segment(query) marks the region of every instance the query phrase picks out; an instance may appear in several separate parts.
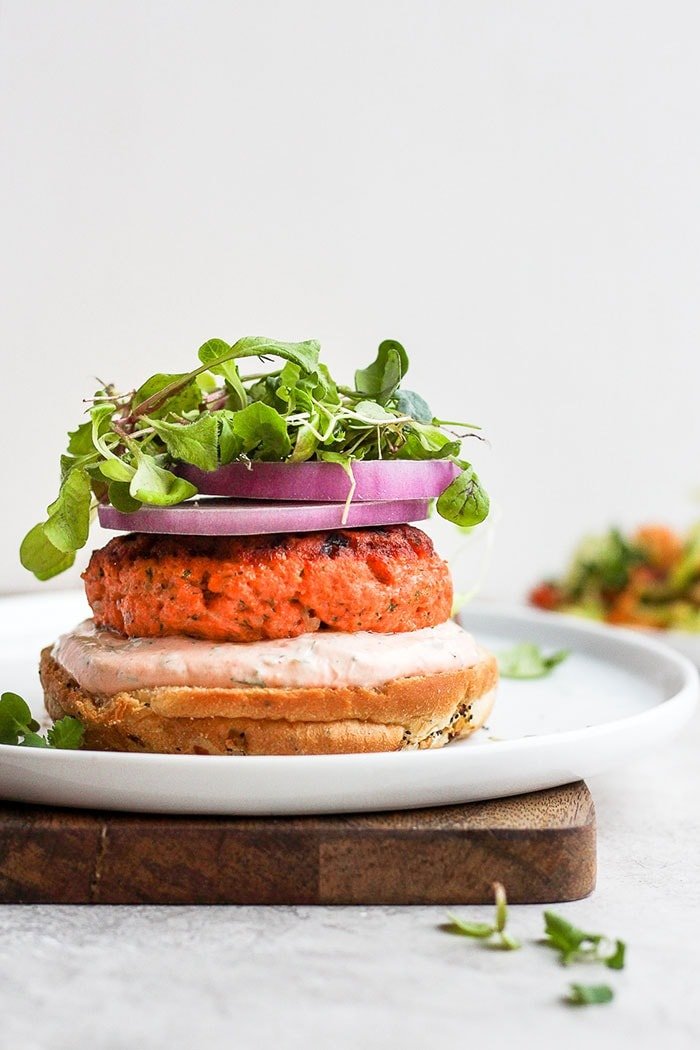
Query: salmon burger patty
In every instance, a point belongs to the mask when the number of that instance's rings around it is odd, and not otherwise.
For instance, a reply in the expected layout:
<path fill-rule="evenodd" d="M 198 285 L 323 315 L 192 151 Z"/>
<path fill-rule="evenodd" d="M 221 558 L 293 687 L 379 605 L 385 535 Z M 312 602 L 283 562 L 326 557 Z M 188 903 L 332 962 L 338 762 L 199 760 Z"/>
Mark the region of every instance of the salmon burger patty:
<path fill-rule="evenodd" d="M 179 634 L 218 641 L 240 642 L 294 637 L 323 628 L 340 631 L 407 632 L 444 623 L 451 615 L 452 587 L 448 566 L 435 552 L 431 540 L 419 529 L 404 524 L 379 528 L 339 530 L 328 532 L 242 537 L 190 537 L 135 534 L 116 538 L 93 554 L 83 578 L 96 623 L 129 637 L 153 637 Z"/>

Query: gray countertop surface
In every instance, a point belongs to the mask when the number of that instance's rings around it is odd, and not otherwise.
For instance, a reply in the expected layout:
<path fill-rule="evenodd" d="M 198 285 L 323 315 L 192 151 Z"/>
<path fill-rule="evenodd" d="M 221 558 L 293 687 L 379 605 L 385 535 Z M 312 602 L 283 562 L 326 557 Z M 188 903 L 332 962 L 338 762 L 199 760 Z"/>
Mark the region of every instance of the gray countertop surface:
<path fill-rule="evenodd" d="M 700 1046 L 698 975 L 700 971 L 700 719 L 696 718 L 679 739 L 658 753 L 589 783 L 597 805 L 599 833 L 599 886 L 588 900 L 558 906 L 557 910 L 581 926 L 628 940 L 628 966 L 619 974 L 594 966 L 560 967 L 553 953 L 535 943 L 543 928 L 541 906 L 512 907 L 511 928 L 525 941 L 521 952 L 502 953 L 440 931 L 446 909 L 430 907 L 89 907 L 5 906 L 0 908 L 0 1048 L 70 1050 L 89 1046 L 95 1050 L 208 1047 L 393 1047 L 455 1046 L 474 1041 L 483 1046 L 525 1045 L 583 1047 L 589 1045 L 680 1048 Z M 612 983 L 617 996 L 611 1005 L 572 1009 L 560 1001 L 570 980 Z M 461 914 L 482 918 L 491 915 L 491 908 L 465 907 Z"/>

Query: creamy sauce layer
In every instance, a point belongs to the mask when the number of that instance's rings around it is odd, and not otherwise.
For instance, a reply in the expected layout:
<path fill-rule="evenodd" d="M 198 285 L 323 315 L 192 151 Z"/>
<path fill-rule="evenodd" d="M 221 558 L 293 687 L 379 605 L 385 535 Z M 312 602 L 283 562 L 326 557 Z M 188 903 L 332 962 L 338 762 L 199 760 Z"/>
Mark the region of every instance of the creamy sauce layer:
<path fill-rule="evenodd" d="M 85 691 L 107 696 L 123 691 L 169 686 L 229 688 L 241 685 L 284 688 L 326 686 L 378 686 L 398 677 L 429 674 L 471 666 L 479 661 L 479 652 L 473 637 L 452 621 L 433 627 L 400 634 L 317 632 L 290 639 L 237 643 L 216 643 L 182 636 L 128 639 L 96 627 L 93 620 L 86 620 L 71 632 L 58 639 L 52 655 Z"/>

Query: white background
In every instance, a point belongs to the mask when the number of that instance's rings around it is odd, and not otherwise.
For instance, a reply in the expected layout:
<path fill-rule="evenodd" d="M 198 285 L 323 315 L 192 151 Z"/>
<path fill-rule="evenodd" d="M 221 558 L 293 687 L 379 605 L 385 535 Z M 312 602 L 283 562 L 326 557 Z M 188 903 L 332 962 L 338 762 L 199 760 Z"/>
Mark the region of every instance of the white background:
<path fill-rule="evenodd" d="M 0 527 L 0 590 L 37 587 L 16 560 L 18 542 L 55 494 L 58 455 L 96 375 L 128 387 L 153 372 L 187 370 L 205 338 L 265 334 L 285 339 L 318 337 L 330 366 L 348 378 L 386 336 L 402 339 L 412 357 L 410 381 L 442 415 L 480 421 L 491 443 L 470 451 L 501 513 L 486 593 L 517 597 L 543 571 L 556 569 L 581 531 L 655 518 L 685 525 L 700 514 L 700 296 L 700 7 L 694 2 L 517 0 L 309 2 L 139 2 L 4 0 L 0 7 L 0 138 L 3 505 Z M 446 554 L 455 549 L 455 533 L 446 526 L 436 532 Z M 475 575 L 480 555 L 461 564 L 459 586 Z"/>

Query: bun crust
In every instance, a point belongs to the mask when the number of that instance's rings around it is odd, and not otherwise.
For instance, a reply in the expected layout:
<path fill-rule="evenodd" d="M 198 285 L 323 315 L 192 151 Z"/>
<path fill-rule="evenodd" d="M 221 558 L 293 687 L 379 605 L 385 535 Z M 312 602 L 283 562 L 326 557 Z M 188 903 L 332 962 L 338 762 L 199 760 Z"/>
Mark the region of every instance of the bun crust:
<path fill-rule="evenodd" d="M 340 754 L 440 747 L 455 738 L 466 736 L 482 726 L 490 714 L 495 698 L 498 675 L 496 658 L 482 648 L 478 664 L 454 671 L 395 679 L 378 688 L 324 687 L 291 689 L 251 687 L 218 689 L 177 687 L 150 688 L 104 697 L 86 693 L 54 658 L 50 646 L 41 653 L 40 672 L 48 712 L 55 720 L 68 714 L 81 720 L 86 729 L 85 745 L 88 749 L 136 752 L 237 755 Z"/>

